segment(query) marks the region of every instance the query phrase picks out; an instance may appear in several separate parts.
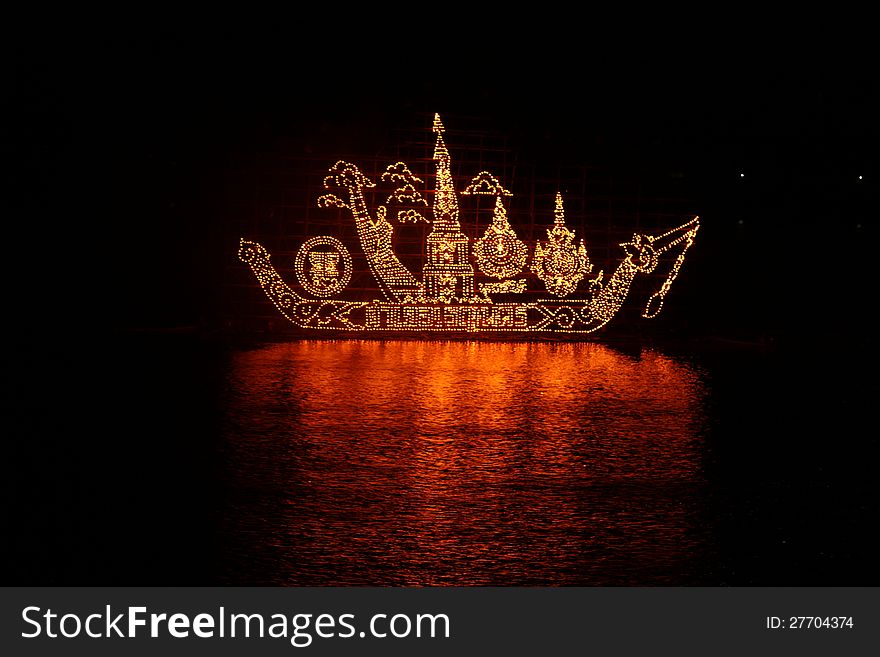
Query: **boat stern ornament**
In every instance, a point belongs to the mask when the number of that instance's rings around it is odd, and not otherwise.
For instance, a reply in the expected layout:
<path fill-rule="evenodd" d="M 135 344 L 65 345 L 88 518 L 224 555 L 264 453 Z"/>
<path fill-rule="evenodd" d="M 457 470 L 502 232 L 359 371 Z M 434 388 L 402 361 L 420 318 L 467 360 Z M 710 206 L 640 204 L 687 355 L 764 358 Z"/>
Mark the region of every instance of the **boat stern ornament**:
<path fill-rule="evenodd" d="M 537 240 L 529 262 L 529 245 L 519 238 L 509 222 L 504 201 L 512 195 L 491 173 L 482 170 L 460 194 L 495 196 L 492 222 L 474 243 L 461 229 L 458 196 L 451 172 L 451 157 L 443 137 L 445 130 L 438 114 L 434 117 L 433 128 L 436 138 L 433 160 L 436 168 L 436 187 L 431 208 L 419 188 L 423 183 L 403 161 L 388 166 L 379 181 L 395 188 L 371 213 L 363 190 L 377 186 L 353 164 L 338 160 L 323 181 L 327 193 L 318 198 L 318 207 L 347 209 L 352 215 L 362 253 L 383 297 L 367 301 L 337 299 L 352 279 L 352 256 L 342 241 L 330 236 L 313 237 L 301 245 L 294 260 L 294 275 L 303 294 L 293 290 L 270 262 L 270 254 L 261 244 L 241 238 L 238 258 L 250 267 L 267 296 L 292 323 L 302 328 L 347 331 L 535 332 L 590 333 L 608 324 L 622 306 L 637 274 L 651 274 L 672 257 L 662 258 L 670 251 L 676 254 L 659 289 L 648 299 L 641 316 L 649 318 L 657 317 L 700 227 L 698 216 L 660 235 L 635 234 L 621 245 L 624 257 L 610 275 L 595 271 L 584 241 L 565 225 L 563 195 L 556 193 L 554 220 L 545 240 Z M 432 226 L 426 240 L 426 260 L 419 278 L 402 263 L 393 249 L 393 229 L 388 208 L 395 204 L 411 206 L 391 216 L 400 224 L 424 222 Z M 516 296 L 527 292 L 529 275 L 534 275 L 552 298 L 515 301 Z M 475 267 L 486 277 L 497 280 L 476 284 Z"/>

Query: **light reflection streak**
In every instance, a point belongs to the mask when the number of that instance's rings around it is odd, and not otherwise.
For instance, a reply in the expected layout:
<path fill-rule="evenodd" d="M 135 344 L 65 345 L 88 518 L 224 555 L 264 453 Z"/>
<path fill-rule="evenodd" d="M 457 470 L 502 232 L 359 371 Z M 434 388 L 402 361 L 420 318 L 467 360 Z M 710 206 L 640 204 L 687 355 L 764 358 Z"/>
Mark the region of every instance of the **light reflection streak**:
<path fill-rule="evenodd" d="M 652 350 L 633 356 L 596 343 L 301 341 L 234 354 L 227 397 L 227 465 L 231 511 L 223 524 L 227 578 L 230 582 L 301 585 L 315 584 L 464 585 L 681 583 L 688 561 L 699 554 L 702 477 L 700 467 L 703 384 L 696 369 Z"/>

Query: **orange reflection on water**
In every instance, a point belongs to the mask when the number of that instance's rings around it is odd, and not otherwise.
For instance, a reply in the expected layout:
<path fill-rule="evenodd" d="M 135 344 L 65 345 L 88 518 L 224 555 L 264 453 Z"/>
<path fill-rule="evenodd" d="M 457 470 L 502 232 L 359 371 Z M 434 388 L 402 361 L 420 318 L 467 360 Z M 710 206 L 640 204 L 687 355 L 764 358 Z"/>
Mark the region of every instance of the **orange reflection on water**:
<path fill-rule="evenodd" d="M 692 367 L 650 350 L 634 356 L 594 343 L 299 341 L 234 354 L 229 380 L 227 427 L 231 510 L 224 527 L 228 581 L 238 583 L 319 584 L 650 584 L 683 581 L 688 563 L 700 550 L 699 524 L 701 480 L 699 456 L 704 386 Z"/>

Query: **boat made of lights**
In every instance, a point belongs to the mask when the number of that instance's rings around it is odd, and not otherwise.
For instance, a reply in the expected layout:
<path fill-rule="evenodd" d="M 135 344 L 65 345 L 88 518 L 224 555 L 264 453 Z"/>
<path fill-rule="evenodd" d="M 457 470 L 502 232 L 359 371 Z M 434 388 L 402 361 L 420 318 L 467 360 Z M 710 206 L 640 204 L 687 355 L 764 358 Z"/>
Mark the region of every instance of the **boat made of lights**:
<path fill-rule="evenodd" d="M 479 240 L 472 240 L 460 231 L 458 192 L 454 188 L 450 167 L 451 159 L 443 137 L 444 127 L 436 114 L 433 127 L 437 139 L 433 157 L 437 171 L 431 221 L 425 217 L 428 205 L 417 186 L 422 182 L 403 161 L 388 166 L 379 181 L 393 187 L 385 203 L 370 212 L 363 190 L 377 186 L 357 166 L 339 160 L 323 181 L 328 193 L 318 199 L 319 206 L 348 209 L 353 216 L 361 249 L 384 298 L 360 302 L 334 298 L 342 292 L 353 274 L 351 257 L 342 242 L 330 236 L 315 237 L 302 244 L 295 260 L 295 272 L 302 294 L 288 284 L 271 263 L 268 250 L 257 242 L 240 239 L 239 258 L 250 267 L 268 298 L 290 322 L 302 328 L 341 331 L 537 332 L 589 333 L 600 329 L 613 319 L 626 299 L 636 275 L 653 273 L 667 260 L 671 261 L 661 286 L 649 298 L 641 315 L 646 318 L 657 317 L 700 227 L 698 216 L 658 236 L 638 233 L 621 245 L 624 257 L 610 275 L 595 271 L 582 238 L 577 244 L 574 233 L 566 227 L 562 195 L 557 193 L 554 223 L 544 240 L 537 240 L 533 248 L 519 240 L 507 220 L 504 198 L 512 195 L 488 171 L 479 172 L 460 194 L 496 196 L 493 222 Z M 392 222 L 424 221 L 433 225 L 426 244 L 427 258 L 420 278 L 406 268 L 394 252 Z M 525 291 L 531 276 L 537 277 L 549 298 L 519 302 L 512 300 Z M 496 279 L 476 285 L 474 265 L 488 278 Z M 407 205 L 389 221 L 389 208 Z"/>

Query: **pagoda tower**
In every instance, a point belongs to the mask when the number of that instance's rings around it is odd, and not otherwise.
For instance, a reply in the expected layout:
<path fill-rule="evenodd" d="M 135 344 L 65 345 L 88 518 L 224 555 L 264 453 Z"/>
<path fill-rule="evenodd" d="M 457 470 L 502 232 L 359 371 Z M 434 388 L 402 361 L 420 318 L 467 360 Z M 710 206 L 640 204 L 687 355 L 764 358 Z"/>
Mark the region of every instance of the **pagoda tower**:
<path fill-rule="evenodd" d="M 438 113 L 434 116 L 433 131 L 437 136 L 433 158 L 436 163 L 436 187 L 433 209 L 433 229 L 426 239 L 427 249 L 427 262 L 422 270 L 426 296 L 431 299 L 449 298 L 469 299 L 474 297 L 474 270 L 470 263 L 469 240 L 462 232 L 459 222 L 459 208 L 450 168 L 451 159 L 443 138 L 444 129 Z"/>

